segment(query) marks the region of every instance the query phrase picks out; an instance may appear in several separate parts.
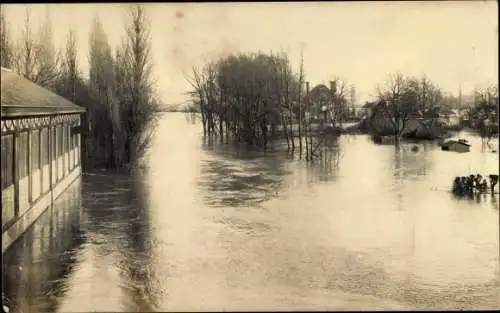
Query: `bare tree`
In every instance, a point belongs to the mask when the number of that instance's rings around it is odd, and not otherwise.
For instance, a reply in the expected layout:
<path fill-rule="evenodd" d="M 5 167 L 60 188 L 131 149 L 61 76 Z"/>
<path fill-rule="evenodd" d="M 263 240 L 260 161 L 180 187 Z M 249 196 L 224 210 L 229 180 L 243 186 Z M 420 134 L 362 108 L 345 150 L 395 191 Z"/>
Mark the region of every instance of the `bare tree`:
<path fill-rule="evenodd" d="M 7 20 L 6 15 L 6 9 L 5 5 L 0 5 L 0 66 L 7 68 L 11 68 L 13 64 L 14 50 L 10 30 Z"/>
<path fill-rule="evenodd" d="M 200 70 L 193 66 L 192 71 L 192 79 L 188 78 L 187 79 L 193 89 L 189 94 L 193 100 L 192 107 L 198 107 L 199 105 L 201 115 L 203 131 L 204 136 L 207 136 L 207 116 L 205 112 L 206 106 L 204 103 L 204 97 L 205 93 L 204 88 L 205 88 L 204 83 L 204 79 L 202 78 L 202 74 Z"/>
<path fill-rule="evenodd" d="M 293 128 L 294 113 L 293 106 L 293 100 L 291 96 L 291 91 L 293 87 L 291 84 L 290 76 L 292 75 L 290 66 L 289 65 L 289 61 L 288 56 L 282 52 L 283 58 L 280 60 L 285 64 L 281 67 L 282 71 L 284 87 L 283 92 L 284 90 L 284 105 L 286 109 L 287 114 L 285 116 L 288 120 L 289 125 L 291 148 L 293 152 L 295 149 L 295 140 Z"/>
<path fill-rule="evenodd" d="M 297 96 L 299 113 L 298 111 L 298 122 L 299 144 L 299 150 L 300 158 L 302 155 L 303 146 L 302 143 L 302 128 L 304 120 L 303 119 L 303 101 L 304 95 L 303 90 L 304 78 L 304 66 L 303 51 L 301 48 L 300 59 L 300 68 L 298 80 L 298 94 Z M 306 144 L 307 146 L 307 142 L 306 140 Z"/>
<path fill-rule="evenodd" d="M 415 86 L 416 98 L 416 116 L 419 123 L 426 131 L 429 137 L 433 137 L 433 128 L 439 127 L 438 122 L 440 107 L 443 97 L 441 89 L 424 75 L 420 80 L 413 78 L 411 83 Z"/>
<path fill-rule="evenodd" d="M 52 31 L 49 10 L 46 11 L 46 17 L 44 22 L 41 26 L 38 37 L 34 37 L 31 25 L 31 18 L 29 8 L 26 9 L 24 30 L 19 44 L 17 48 L 17 54 L 15 58 L 14 66 L 17 71 L 26 78 L 40 85 L 51 89 L 55 89 L 55 82 L 58 77 L 58 57 L 55 52 L 52 35 Z"/>
<path fill-rule="evenodd" d="M 398 145 L 401 137 L 412 115 L 415 111 L 415 105 L 416 89 L 415 83 L 398 72 L 389 76 L 384 86 L 376 88 L 381 103 L 376 107 L 383 112 L 383 116 L 388 119 L 392 127 L 396 145 Z"/>
<path fill-rule="evenodd" d="M 42 25 L 41 25 L 37 40 L 35 64 L 37 69 L 34 81 L 53 90 L 55 81 L 59 75 L 58 70 L 60 59 L 60 55 L 57 55 L 54 45 L 50 12 L 47 8 L 45 19 Z"/>
<path fill-rule="evenodd" d="M 357 102 L 356 95 L 356 88 L 354 84 L 351 84 L 349 88 L 349 96 L 350 112 L 349 117 L 354 118 L 355 118 L 356 108 L 355 110 L 356 104 L 356 100 Z"/>
<path fill-rule="evenodd" d="M 90 96 L 88 86 L 82 76 L 77 64 L 77 54 L 76 35 L 74 31 L 70 29 L 68 33 L 66 45 L 63 53 L 61 53 L 61 59 L 58 78 L 55 83 L 55 92 L 61 96 L 77 104 L 87 108 L 87 114 L 85 114 L 82 123 L 82 148 L 82 165 L 85 169 L 89 165 L 88 161 L 90 155 L 88 147 L 89 130 L 87 126 L 88 122 L 89 113 L 94 103 Z"/>
<path fill-rule="evenodd" d="M 94 104 L 89 107 L 89 120 L 91 127 L 92 151 L 92 155 L 103 157 L 98 162 L 112 168 L 121 164 L 120 141 L 121 137 L 120 128 L 120 121 L 115 94 L 115 82 L 114 61 L 107 36 L 97 15 L 93 22 L 89 38 L 89 80 L 88 84 Z"/>
<path fill-rule="evenodd" d="M 76 35 L 73 29 L 70 29 L 68 33 L 64 56 L 61 61 L 59 81 L 56 90 L 59 94 L 72 101 L 76 103 L 77 102 L 77 89 L 78 81 L 81 80 L 79 70 L 77 64 L 77 56 Z"/>
<path fill-rule="evenodd" d="M 157 109 L 153 100 L 154 94 L 153 89 L 152 66 L 150 51 L 151 51 L 151 39 L 148 21 L 143 5 L 134 5 L 130 7 L 129 16 L 130 20 L 126 28 L 126 35 L 119 53 L 120 57 L 116 65 L 124 76 L 120 102 L 121 119 L 123 122 L 127 135 L 125 139 L 125 153 L 127 163 L 136 161 L 145 151 L 149 144 L 155 126 Z"/>
<path fill-rule="evenodd" d="M 231 55 L 220 59 L 216 62 L 210 62 L 201 69 L 193 69 L 192 77 L 188 79 L 193 89 L 190 94 L 195 105 L 200 107 L 205 135 L 211 136 L 216 135 L 223 136 L 225 131 L 226 142 L 231 135 L 236 141 L 244 141 L 251 144 L 257 144 L 266 147 L 270 137 L 268 127 L 271 126 L 271 138 L 275 137 L 275 127 L 281 119 L 286 138 L 292 150 L 293 144 L 288 132 L 292 122 L 290 114 L 298 102 L 296 98 L 299 84 L 290 67 L 287 57 L 283 54 L 278 55 L 258 53 L 252 54 Z"/>
<path fill-rule="evenodd" d="M 349 90 L 348 85 L 346 80 L 335 77 L 330 83 L 330 91 L 331 95 L 330 102 L 330 106 L 329 110 L 332 127 L 340 126 L 341 128 L 342 123 L 345 118 L 345 114 L 347 111 L 347 98 Z"/>
<path fill-rule="evenodd" d="M 481 137 L 485 143 L 489 144 L 489 142 L 495 133 L 498 133 L 499 117 L 499 93 L 498 84 L 494 84 L 481 89 L 476 89 L 474 92 L 475 103 L 470 113 L 471 118 Z"/>
<path fill-rule="evenodd" d="M 25 17 L 24 29 L 19 43 L 18 50 L 18 54 L 15 59 L 15 67 L 18 72 L 28 79 L 33 80 L 34 76 L 35 68 L 35 57 L 36 43 L 33 37 L 33 33 L 31 27 L 31 17 L 29 8 L 26 8 Z"/>

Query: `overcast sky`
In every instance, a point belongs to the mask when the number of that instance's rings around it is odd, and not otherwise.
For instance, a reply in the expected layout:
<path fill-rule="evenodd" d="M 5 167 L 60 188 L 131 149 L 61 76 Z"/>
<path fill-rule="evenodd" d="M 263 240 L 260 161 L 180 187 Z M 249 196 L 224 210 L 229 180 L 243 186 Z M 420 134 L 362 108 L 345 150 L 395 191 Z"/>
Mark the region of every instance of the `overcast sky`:
<path fill-rule="evenodd" d="M 264 51 L 287 51 L 295 67 L 299 66 L 301 45 L 303 45 L 305 72 L 311 84 L 326 83 L 335 76 L 343 78 L 356 86 L 358 104 L 370 99 L 378 83 L 383 82 L 388 73 L 400 70 L 406 75 L 426 75 L 445 90 L 456 94 L 461 83 L 464 93 L 472 90 L 476 84 L 482 85 L 498 82 L 498 21 L 496 1 L 440 2 L 322 2 L 302 4 L 297 2 L 283 3 L 234 3 L 146 4 L 152 30 L 152 48 L 158 91 L 166 103 L 179 103 L 187 98 L 182 94 L 190 88 L 184 77 L 193 65 L 198 65 L 210 58 L 233 52 Z M 126 9 L 124 4 L 25 4 L 21 5 L 7 5 L 7 16 L 15 35 L 21 33 L 26 7 L 30 7 L 34 27 L 39 24 L 49 8 L 53 23 L 55 45 L 63 46 L 70 26 L 77 30 L 81 69 L 87 71 L 88 32 L 95 13 L 99 15 L 112 45 L 117 45 L 123 33 Z"/>

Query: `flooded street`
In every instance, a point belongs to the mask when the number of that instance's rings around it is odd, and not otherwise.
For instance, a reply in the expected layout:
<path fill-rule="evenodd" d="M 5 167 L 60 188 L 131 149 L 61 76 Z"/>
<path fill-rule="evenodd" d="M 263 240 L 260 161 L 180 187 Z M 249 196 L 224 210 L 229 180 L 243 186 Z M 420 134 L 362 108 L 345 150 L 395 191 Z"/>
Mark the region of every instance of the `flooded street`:
<path fill-rule="evenodd" d="M 478 173 L 484 176 L 499 172 L 498 153 L 481 152 L 479 137 L 467 137 L 472 145 L 471 152 L 463 154 L 442 151 L 433 143 L 420 144 L 416 153 L 405 143 L 398 152 L 393 146 L 374 145 L 367 136 L 343 136 L 338 147 L 313 164 L 291 159 L 281 148 L 268 152 L 203 141 L 201 124 L 189 123 L 183 114 L 169 113 L 162 116 L 153 145 L 142 169 L 133 175 L 99 172 L 83 174 L 81 191 L 74 187 L 37 221 L 31 230 L 4 254 L 4 290 L 11 312 L 159 311 L 367 309 L 388 308 L 500 308 L 499 225 L 499 198 L 488 194 L 472 199 L 457 199 L 448 191 L 454 177 Z M 498 139 L 492 143 L 498 148 Z"/>

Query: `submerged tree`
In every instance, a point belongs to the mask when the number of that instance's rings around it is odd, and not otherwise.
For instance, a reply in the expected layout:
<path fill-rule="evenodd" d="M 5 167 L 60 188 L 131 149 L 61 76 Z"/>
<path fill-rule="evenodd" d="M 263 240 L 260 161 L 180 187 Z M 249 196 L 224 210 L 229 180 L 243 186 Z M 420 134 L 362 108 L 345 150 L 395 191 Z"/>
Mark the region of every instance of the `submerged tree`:
<path fill-rule="evenodd" d="M 150 36 L 145 11 L 142 5 L 133 5 L 129 12 L 130 21 L 126 26 L 126 32 L 121 46 L 114 52 L 108 41 L 107 35 L 98 18 L 93 21 L 89 38 L 89 76 L 85 79 L 78 67 L 76 39 L 74 30 L 69 31 L 65 48 L 57 54 L 53 42 L 49 11 L 47 10 L 45 19 L 35 36 L 32 28 L 30 12 L 27 8 L 22 35 L 17 46 L 12 46 L 3 6 L 0 18 L 0 49 L 2 60 L 2 66 L 11 67 L 21 75 L 42 86 L 51 89 L 60 95 L 87 109 L 82 126 L 84 158 L 84 166 L 114 168 L 118 168 L 134 164 L 145 152 L 154 129 L 156 113 L 159 102 L 153 90 L 151 75 Z"/>
<path fill-rule="evenodd" d="M 414 101 L 408 101 L 413 94 L 410 92 L 411 88 L 410 89 L 411 82 L 399 72 L 389 76 L 384 86 L 377 88 L 378 97 L 380 101 L 376 108 L 378 112 L 382 112 L 382 116 L 388 119 L 393 129 L 393 136 L 394 134 L 396 144 L 398 144 L 402 134 L 410 118 L 411 113 L 414 112 Z"/>
<path fill-rule="evenodd" d="M 348 116 L 348 102 L 347 98 L 350 91 L 348 86 L 347 81 L 339 78 L 335 78 L 334 80 L 330 81 L 330 91 L 331 95 L 330 97 L 331 105 L 330 112 L 332 112 L 331 119 L 332 117 L 332 126 L 336 127 L 337 125 L 341 127 L 343 122 Z"/>
<path fill-rule="evenodd" d="M 294 143 L 291 133 L 291 129 L 297 105 L 297 92 L 299 84 L 298 79 L 293 73 L 287 57 L 283 54 L 269 54 L 258 53 L 248 54 L 232 55 L 207 64 L 201 69 L 193 69 L 193 74 L 190 82 L 193 88 L 191 95 L 194 103 L 200 107 L 205 135 L 219 135 L 227 139 L 231 137 L 236 140 L 266 147 L 269 141 L 276 135 L 275 130 L 281 122 L 289 147 L 293 149 Z"/>
<path fill-rule="evenodd" d="M 117 103 L 115 93 L 114 61 L 107 36 L 98 17 L 96 17 L 93 22 L 89 39 L 89 88 L 93 102 L 88 108 L 90 131 L 92 141 L 90 146 L 91 150 L 91 155 L 97 158 L 96 162 L 108 167 L 115 167 L 119 161 L 115 159 L 119 153 L 116 153 L 118 146 L 116 138 L 119 133 L 119 120 L 117 112 Z"/>
<path fill-rule="evenodd" d="M 241 142 L 266 148 L 273 139 L 285 138 L 290 153 L 294 154 L 297 137 L 300 157 L 305 146 L 307 160 L 312 160 L 314 156 L 321 157 L 315 151 L 323 142 L 324 137 L 329 134 L 324 130 L 312 127 L 313 114 L 315 116 L 318 103 L 309 94 L 309 83 L 305 83 L 305 76 L 302 56 L 299 73 L 293 71 L 287 55 L 283 53 L 273 54 L 260 53 L 231 55 L 206 64 L 201 68 L 193 68 L 192 77 L 188 79 L 193 89 L 190 93 L 194 107 L 199 107 L 205 136 L 219 136 L 228 142 L 230 137 L 234 142 Z M 326 88 L 327 92 L 325 105 L 329 106 L 334 111 L 336 103 L 345 103 L 345 88 L 341 88 L 333 94 Z"/>
<path fill-rule="evenodd" d="M 487 143 L 494 135 L 498 133 L 499 117 L 499 93 L 498 84 L 493 85 L 480 89 L 476 89 L 474 92 L 474 106 L 470 111 L 470 116 L 482 139 L 486 140 Z"/>
<path fill-rule="evenodd" d="M 425 77 L 420 80 L 414 77 L 407 77 L 398 72 L 389 76 L 384 86 L 377 88 L 379 103 L 374 108 L 375 112 L 372 115 L 372 119 L 378 115 L 388 120 L 391 126 L 396 145 L 398 144 L 403 134 L 408 131 L 408 124 L 411 119 L 417 120 L 426 128 L 430 128 L 433 121 L 436 121 L 438 105 L 442 98 L 440 90 Z"/>
<path fill-rule="evenodd" d="M 125 163 L 133 163 L 144 154 L 150 142 L 156 123 L 157 102 L 155 98 L 153 87 L 151 53 L 151 37 L 145 9 L 142 5 L 133 5 L 129 10 L 130 18 L 129 23 L 126 28 L 126 34 L 121 47 L 117 52 L 116 74 L 121 123 L 124 129 L 123 134 Z"/>
<path fill-rule="evenodd" d="M 73 30 L 69 30 L 64 51 L 61 55 L 61 59 L 58 78 L 55 84 L 55 92 L 61 96 L 73 102 L 78 105 L 85 107 L 89 110 L 94 102 L 91 97 L 87 83 L 78 67 L 77 56 L 76 34 Z M 86 168 L 88 165 L 88 150 L 87 139 L 89 138 L 88 127 L 89 123 L 88 122 L 89 111 L 87 111 L 82 122 L 82 149 L 83 155 L 82 162 L 82 166 Z"/>
<path fill-rule="evenodd" d="M 439 115 L 443 98 L 443 94 L 440 88 L 425 76 L 421 78 L 411 77 L 405 76 L 400 73 L 396 73 L 389 76 L 388 79 L 382 87 L 377 87 L 378 102 L 373 105 L 371 114 L 368 120 L 368 125 L 378 135 L 393 135 L 396 146 L 402 137 L 408 137 L 434 139 L 442 135 L 446 132 L 444 125 L 440 120 Z"/>

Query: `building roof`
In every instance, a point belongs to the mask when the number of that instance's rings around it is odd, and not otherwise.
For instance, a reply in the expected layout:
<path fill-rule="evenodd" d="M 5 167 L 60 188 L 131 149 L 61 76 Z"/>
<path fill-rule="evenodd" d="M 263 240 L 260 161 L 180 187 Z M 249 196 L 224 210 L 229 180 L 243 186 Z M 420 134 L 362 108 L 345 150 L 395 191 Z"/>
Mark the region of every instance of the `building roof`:
<path fill-rule="evenodd" d="M 36 84 L 8 69 L 1 68 L 1 91 L 0 95 L 1 99 L 1 117 L 15 117 L 39 115 L 49 115 L 69 113 L 80 113 L 85 112 L 85 108 L 81 107 L 43 87 Z"/>
<path fill-rule="evenodd" d="M 322 84 L 318 84 L 320 85 L 317 85 L 311 89 L 308 95 L 306 95 L 306 100 L 312 103 L 320 102 L 322 100 L 326 100 L 330 98 L 330 89 L 324 85 Z"/>

